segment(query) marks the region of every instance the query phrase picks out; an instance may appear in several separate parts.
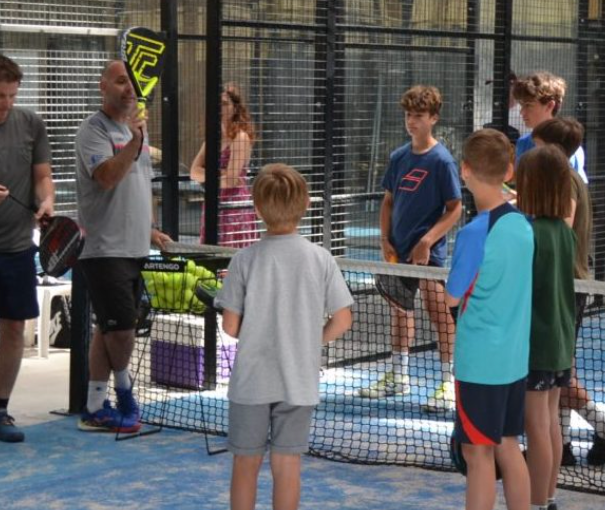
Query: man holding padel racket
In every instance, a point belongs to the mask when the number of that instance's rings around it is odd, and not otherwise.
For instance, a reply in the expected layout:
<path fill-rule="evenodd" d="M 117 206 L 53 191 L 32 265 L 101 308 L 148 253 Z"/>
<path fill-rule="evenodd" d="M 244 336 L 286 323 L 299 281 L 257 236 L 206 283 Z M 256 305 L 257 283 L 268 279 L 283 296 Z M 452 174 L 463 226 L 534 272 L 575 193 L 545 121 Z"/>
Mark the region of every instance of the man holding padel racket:
<path fill-rule="evenodd" d="M 39 313 L 36 290 L 37 281 L 34 259 L 36 248 L 31 239 L 36 220 L 53 215 L 54 203 L 54 188 L 52 180 L 50 149 L 45 126 L 41 118 L 34 112 L 14 106 L 23 75 L 18 65 L 8 57 L 0 55 L 0 442 L 22 442 L 25 435 L 15 426 L 14 420 L 7 412 L 9 400 L 19 372 L 24 346 L 24 330 L 25 320 L 37 317 Z M 8 200 L 9 194 L 17 200 L 31 205 L 32 210 L 22 207 L 14 200 Z"/>
<path fill-rule="evenodd" d="M 128 367 L 134 344 L 139 302 L 142 290 L 141 265 L 152 243 L 161 248 L 171 238 L 153 227 L 151 183 L 152 172 L 146 125 L 146 112 L 137 108 L 137 94 L 123 61 L 112 61 L 107 64 L 102 74 L 100 85 L 102 100 L 101 110 L 83 121 L 76 138 L 78 219 L 88 234 L 80 261 L 97 321 L 89 353 L 90 375 L 87 404 L 78 426 L 81 430 L 100 432 L 137 432 L 140 427 L 139 409 L 132 392 L 132 381 Z M 112 407 L 107 399 L 108 382 L 112 372 L 117 396 L 117 408 Z"/>

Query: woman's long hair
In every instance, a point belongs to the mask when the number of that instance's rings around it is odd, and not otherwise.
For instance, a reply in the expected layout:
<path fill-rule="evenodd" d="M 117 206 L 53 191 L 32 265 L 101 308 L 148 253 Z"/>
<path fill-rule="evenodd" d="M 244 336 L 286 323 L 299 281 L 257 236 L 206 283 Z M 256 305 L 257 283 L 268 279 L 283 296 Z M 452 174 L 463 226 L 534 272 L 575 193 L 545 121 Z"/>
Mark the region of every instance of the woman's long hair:
<path fill-rule="evenodd" d="M 254 142 L 255 138 L 255 129 L 249 112 L 239 88 L 235 83 L 226 83 L 223 88 L 223 92 L 227 95 L 234 105 L 234 112 L 232 117 L 227 124 L 227 136 L 232 140 L 236 137 L 239 131 L 244 131 L 249 137 L 251 142 Z"/>

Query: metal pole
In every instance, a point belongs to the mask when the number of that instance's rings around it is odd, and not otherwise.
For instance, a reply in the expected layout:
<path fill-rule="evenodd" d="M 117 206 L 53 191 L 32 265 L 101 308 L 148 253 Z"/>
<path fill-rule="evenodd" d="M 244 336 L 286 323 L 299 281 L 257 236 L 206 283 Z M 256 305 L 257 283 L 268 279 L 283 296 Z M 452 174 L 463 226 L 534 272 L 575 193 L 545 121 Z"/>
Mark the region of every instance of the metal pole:
<path fill-rule="evenodd" d="M 497 36 L 494 46 L 494 69 L 493 78 L 494 82 L 493 103 L 493 124 L 500 125 L 500 129 L 505 133 L 508 133 L 509 117 L 509 91 L 510 87 L 509 76 L 511 72 L 512 40 L 512 36 L 513 0 L 496 0 L 496 13 L 495 17 L 496 23 L 495 32 Z M 497 24 L 501 20 L 501 27 Z"/>
<path fill-rule="evenodd" d="M 206 31 L 207 37 L 206 50 L 206 112 L 205 127 L 206 159 L 205 164 L 206 172 L 205 195 L 205 244 L 218 245 L 218 220 L 221 134 L 221 113 L 220 109 L 222 68 L 222 0 L 209 0 L 207 6 L 207 20 Z M 216 386 L 217 360 L 217 327 L 216 314 L 209 312 L 205 314 L 204 351 L 204 388 L 213 390 Z"/>
<path fill-rule="evenodd" d="M 167 34 L 166 64 L 162 79 L 162 164 L 162 227 L 176 242 L 179 237 L 179 163 L 180 159 L 179 150 L 179 109 L 178 76 L 179 72 L 178 55 L 178 2 L 173 0 L 161 0 L 161 28 Z"/>
<path fill-rule="evenodd" d="M 72 270 L 71 311 L 70 372 L 69 385 L 69 413 L 81 413 L 86 404 L 88 379 L 88 352 L 92 334 L 90 310 L 90 303 L 83 275 L 78 264 Z"/>
<path fill-rule="evenodd" d="M 334 171 L 334 159 L 335 111 L 335 97 L 336 85 L 335 80 L 336 70 L 336 12 L 338 0 L 326 2 L 326 24 L 325 97 L 324 124 L 325 128 L 324 147 L 324 182 L 323 197 L 324 201 L 323 212 L 323 245 L 327 250 L 331 250 L 332 240 L 332 214 L 333 210 L 332 198 Z"/>

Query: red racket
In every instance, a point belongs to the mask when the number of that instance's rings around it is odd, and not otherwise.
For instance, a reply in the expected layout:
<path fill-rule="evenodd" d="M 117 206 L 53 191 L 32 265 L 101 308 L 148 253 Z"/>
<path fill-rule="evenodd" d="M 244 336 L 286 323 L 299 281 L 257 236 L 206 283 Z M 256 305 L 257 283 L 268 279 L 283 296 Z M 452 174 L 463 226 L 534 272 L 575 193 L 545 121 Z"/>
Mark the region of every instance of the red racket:
<path fill-rule="evenodd" d="M 64 216 L 55 216 L 51 217 L 45 216 L 40 221 L 41 233 L 39 247 L 40 263 L 45 274 L 54 277 L 60 277 L 74 266 L 83 248 L 85 240 L 84 231 L 71 218 Z M 8 197 L 24 208 L 34 213 L 38 212 L 35 207 L 29 206 L 9 193 Z"/>

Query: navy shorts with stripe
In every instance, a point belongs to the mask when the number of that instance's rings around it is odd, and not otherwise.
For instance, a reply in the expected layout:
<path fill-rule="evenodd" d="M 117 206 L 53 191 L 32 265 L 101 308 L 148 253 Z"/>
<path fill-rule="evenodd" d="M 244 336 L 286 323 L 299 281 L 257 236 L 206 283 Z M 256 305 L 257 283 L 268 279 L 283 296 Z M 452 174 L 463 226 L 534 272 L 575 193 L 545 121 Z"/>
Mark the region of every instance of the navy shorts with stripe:
<path fill-rule="evenodd" d="M 38 317 L 39 311 L 36 288 L 37 284 L 35 261 L 35 255 L 38 248 L 34 246 L 24 251 L 13 253 L 0 253 L 0 319 L 4 319 L 16 321 L 22 321 Z"/>
<path fill-rule="evenodd" d="M 524 416 L 526 385 L 526 377 L 511 384 L 499 385 L 488 385 L 456 381 L 456 418 L 455 431 L 456 439 L 462 443 L 478 445 L 496 445 L 501 443 L 502 437 L 520 436 L 524 432 Z"/>

